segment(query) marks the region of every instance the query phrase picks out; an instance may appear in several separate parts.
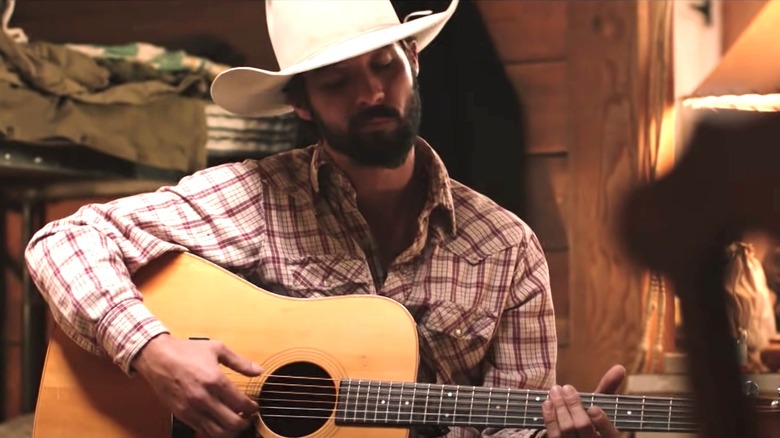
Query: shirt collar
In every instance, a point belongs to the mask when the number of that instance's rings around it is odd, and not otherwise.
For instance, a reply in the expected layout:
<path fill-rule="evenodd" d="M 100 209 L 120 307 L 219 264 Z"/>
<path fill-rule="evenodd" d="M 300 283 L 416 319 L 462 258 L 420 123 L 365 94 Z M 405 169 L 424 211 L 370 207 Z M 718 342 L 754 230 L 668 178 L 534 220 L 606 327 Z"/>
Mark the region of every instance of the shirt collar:
<path fill-rule="evenodd" d="M 456 230 L 456 222 L 454 210 L 451 181 L 445 166 L 440 157 L 426 141 L 419 137 L 415 141 L 415 150 L 418 169 L 422 170 L 428 178 L 429 184 L 427 198 L 423 211 L 423 216 L 429 216 L 443 226 L 448 234 L 454 234 Z M 315 194 L 320 194 L 322 184 L 326 182 L 328 178 L 323 178 L 324 174 L 336 169 L 336 166 L 325 151 L 320 142 L 314 148 L 309 170 L 310 183 Z M 435 211 L 439 214 L 431 214 Z"/>

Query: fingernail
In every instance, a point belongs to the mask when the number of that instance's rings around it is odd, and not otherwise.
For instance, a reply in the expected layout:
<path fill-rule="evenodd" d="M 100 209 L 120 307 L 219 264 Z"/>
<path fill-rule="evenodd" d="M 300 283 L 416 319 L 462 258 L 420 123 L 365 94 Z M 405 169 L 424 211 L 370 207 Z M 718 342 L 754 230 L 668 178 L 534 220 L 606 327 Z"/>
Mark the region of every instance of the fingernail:
<path fill-rule="evenodd" d="M 550 394 L 553 395 L 557 396 L 560 395 L 561 389 L 561 387 L 557 385 L 553 385 L 550 390 Z"/>
<path fill-rule="evenodd" d="M 576 393 L 576 391 L 574 387 L 570 385 L 566 385 L 562 387 L 564 394 L 571 395 Z"/>

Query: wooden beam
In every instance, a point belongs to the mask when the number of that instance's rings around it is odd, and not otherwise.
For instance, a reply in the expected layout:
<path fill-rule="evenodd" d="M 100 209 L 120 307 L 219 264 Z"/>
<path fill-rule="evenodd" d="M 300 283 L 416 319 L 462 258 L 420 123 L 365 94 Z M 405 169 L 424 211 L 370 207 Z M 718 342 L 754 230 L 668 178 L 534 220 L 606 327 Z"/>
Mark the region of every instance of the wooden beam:
<path fill-rule="evenodd" d="M 506 66 L 507 75 L 517 94 L 525 121 L 521 124 L 527 128 L 527 141 L 526 154 L 542 154 L 559 153 L 567 151 L 566 130 L 566 62 L 561 62 L 518 64 Z"/>
<path fill-rule="evenodd" d="M 563 60 L 566 54 L 566 2 L 545 0 L 506 1 L 482 0 L 476 3 L 491 36 L 499 55 L 504 63 L 513 63 L 537 61 Z"/>
<path fill-rule="evenodd" d="M 537 235 L 545 251 L 559 251 L 568 249 L 568 241 L 566 225 L 567 221 L 567 199 L 570 188 L 567 158 L 565 154 L 559 155 L 547 155 L 527 156 L 523 172 L 524 176 L 523 189 L 526 196 L 525 219 Z"/>
<path fill-rule="evenodd" d="M 620 202 L 626 191 L 639 180 L 637 149 L 639 142 L 640 85 L 639 56 L 649 51 L 640 49 L 639 2 L 597 1 L 568 2 L 567 71 L 568 84 L 569 158 L 570 185 L 568 205 L 569 219 L 570 280 L 572 316 L 571 349 L 567 357 L 589 359 L 572 363 L 561 363 L 562 373 L 572 378 L 574 384 L 585 391 L 594 388 L 602 374 L 614 363 L 631 364 L 641 339 L 641 278 L 620 249 L 614 234 Z M 577 366 L 576 374 L 570 368 Z"/>

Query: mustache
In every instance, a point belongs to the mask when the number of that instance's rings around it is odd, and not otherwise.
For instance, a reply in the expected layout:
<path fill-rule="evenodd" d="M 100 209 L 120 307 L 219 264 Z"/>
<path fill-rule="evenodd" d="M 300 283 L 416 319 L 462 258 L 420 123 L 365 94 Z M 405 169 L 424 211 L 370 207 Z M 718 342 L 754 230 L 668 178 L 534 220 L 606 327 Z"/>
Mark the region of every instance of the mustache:
<path fill-rule="evenodd" d="M 352 118 L 352 124 L 359 125 L 367 122 L 371 119 L 377 117 L 388 117 L 400 120 L 402 118 L 400 112 L 394 108 L 381 105 L 370 107 L 360 112 Z"/>

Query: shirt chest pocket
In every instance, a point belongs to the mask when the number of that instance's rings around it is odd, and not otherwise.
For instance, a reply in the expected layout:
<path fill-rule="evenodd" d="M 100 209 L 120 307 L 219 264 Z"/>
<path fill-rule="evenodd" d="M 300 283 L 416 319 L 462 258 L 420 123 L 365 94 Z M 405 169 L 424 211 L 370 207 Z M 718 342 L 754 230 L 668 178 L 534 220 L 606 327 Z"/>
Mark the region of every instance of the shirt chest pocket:
<path fill-rule="evenodd" d="M 478 365 L 484 358 L 498 325 L 499 315 L 496 310 L 482 307 L 469 307 L 455 302 L 442 300 L 431 303 L 428 311 L 420 317 L 419 328 L 421 339 L 425 344 L 422 348 L 428 348 L 433 357 L 436 358 L 439 366 L 458 366 L 465 371 Z"/>
<path fill-rule="evenodd" d="M 309 256 L 303 258 L 291 260 L 286 263 L 287 269 L 286 287 L 290 295 L 303 298 L 356 294 L 366 294 L 371 293 L 370 273 L 364 260 L 339 256 Z"/>

